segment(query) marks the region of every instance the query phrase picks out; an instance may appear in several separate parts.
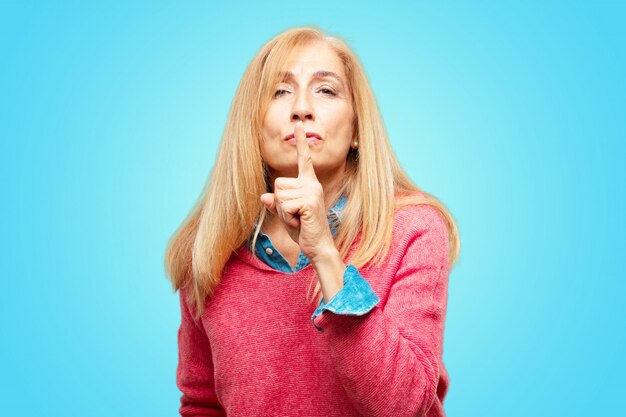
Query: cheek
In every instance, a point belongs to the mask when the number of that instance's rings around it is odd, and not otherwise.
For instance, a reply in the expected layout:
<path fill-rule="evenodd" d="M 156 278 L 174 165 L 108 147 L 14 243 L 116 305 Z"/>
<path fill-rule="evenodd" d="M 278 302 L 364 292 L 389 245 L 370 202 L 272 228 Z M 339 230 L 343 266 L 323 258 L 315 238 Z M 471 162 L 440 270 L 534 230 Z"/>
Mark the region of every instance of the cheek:
<path fill-rule="evenodd" d="M 268 109 L 263 122 L 262 130 L 263 134 L 266 139 L 270 139 L 274 137 L 278 134 L 280 134 L 281 122 L 284 117 L 280 117 L 284 114 L 284 110 L 277 105 L 271 105 Z"/>
<path fill-rule="evenodd" d="M 270 168 L 275 168 L 283 163 L 284 153 L 285 151 L 280 142 L 276 140 L 276 136 L 270 134 L 270 136 L 265 136 L 261 139 L 260 148 L 261 156 L 262 158 Z"/>
<path fill-rule="evenodd" d="M 353 129 L 353 113 L 350 111 L 345 111 L 335 125 L 335 131 L 339 140 L 340 140 L 342 147 L 344 146 L 349 147 L 353 139 L 354 134 Z"/>
<path fill-rule="evenodd" d="M 262 139 L 260 146 L 261 155 L 264 160 L 269 163 L 273 163 L 276 155 L 275 144 L 270 140 L 266 139 Z"/>
<path fill-rule="evenodd" d="M 337 129 L 344 133 L 348 132 L 349 134 L 353 126 L 354 114 L 351 107 L 345 104 L 340 109 L 336 109 L 334 113 L 335 123 Z"/>
<path fill-rule="evenodd" d="M 267 113 L 264 119 L 261 129 L 261 141 L 260 146 L 261 150 L 261 154 L 264 160 L 271 160 L 274 153 L 275 155 L 275 150 L 274 150 L 276 146 L 275 139 L 279 132 L 277 129 L 277 125 L 275 115 L 271 108 Z"/>
<path fill-rule="evenodd" d="M 337 161 L 341 161 L 346 159 L 349 152 L 352 141 L 352 137 L 351 134 L 352 130 L 351 126 L 342 125 L 336 127 L 333 133 L 333 140 L 325 144 L 323 151 L 330 160 Z"/>

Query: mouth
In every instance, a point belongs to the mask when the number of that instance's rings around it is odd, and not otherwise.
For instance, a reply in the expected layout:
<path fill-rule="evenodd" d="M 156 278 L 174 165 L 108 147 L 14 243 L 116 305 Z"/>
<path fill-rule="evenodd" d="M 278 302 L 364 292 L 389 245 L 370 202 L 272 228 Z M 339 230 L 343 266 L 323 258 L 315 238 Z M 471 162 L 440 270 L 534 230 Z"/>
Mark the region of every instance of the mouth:
<path fill-rule="evenodd" d="M 322 140 L 321 136 L 318 134 L 314 132 L 306 132 L 306 137 L 308 142 L 310 143 L 314 143 Z M 284 138 L 285 143 L 286 142 L 295 144 L 296 143 L 295 136 L 293 133 L 288 135 Z"/>

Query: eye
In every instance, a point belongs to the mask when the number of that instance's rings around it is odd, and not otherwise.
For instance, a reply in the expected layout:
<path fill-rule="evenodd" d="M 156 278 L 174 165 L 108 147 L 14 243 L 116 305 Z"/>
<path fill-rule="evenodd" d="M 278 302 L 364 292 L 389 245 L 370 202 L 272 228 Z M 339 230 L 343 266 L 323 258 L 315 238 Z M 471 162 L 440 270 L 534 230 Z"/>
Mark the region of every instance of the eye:
<path fill-rule="evenodd" d="M 282 89 L 280 89 L 275 92 L 273 97 L 275 98 L 283 96 L 284 94 L 289 92 L 289 91 Z"/>
<path fill-rule="evenodd" d="M 323 88 L 319 90 L 319 91 L 329 95 L 335 96 L 337 94 L 331 89 L 327 88 Z"/>

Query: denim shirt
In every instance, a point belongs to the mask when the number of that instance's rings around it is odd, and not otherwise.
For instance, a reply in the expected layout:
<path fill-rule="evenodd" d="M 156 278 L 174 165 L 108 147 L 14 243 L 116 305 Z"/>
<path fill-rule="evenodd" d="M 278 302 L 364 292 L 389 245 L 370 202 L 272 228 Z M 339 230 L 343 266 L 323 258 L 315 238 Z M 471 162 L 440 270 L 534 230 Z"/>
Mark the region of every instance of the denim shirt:
<path fill-rule="evenodd" d="M 367 313 L 380 301 L 369 284 L 361 275 L 357 268 L 349 264 L 344 272 L 343 278 L 344 284 L 343 288 L 326 304 L 323 297 L 317 309 L 312 313 L 311 321 L 326 310 L 336 314 L 355 315 L 363 315 Z M 295 273 L 310 264 L 310 260 L 300 251 L 294 269 L 274 246 L 269 237 L 260 230 L 255 247 L 255 255 L 269 266 L 277 270 L 288 273 Z M 341 221 L 342 211 L 347 201 L 347 197 L 343 195 L 327 214 L 330 229 L 334 237 Z M 247 243 L 250 250 L 252 242 L 252 236 Z M 315 326 L 319 331 L 323 330 Z"/>

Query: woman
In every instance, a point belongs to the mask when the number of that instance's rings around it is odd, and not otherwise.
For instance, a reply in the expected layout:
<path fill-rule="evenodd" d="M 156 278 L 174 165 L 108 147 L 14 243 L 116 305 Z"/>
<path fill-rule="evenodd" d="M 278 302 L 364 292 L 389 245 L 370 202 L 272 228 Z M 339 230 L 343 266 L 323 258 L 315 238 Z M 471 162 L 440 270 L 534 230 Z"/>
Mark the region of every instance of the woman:
<path fill-rule="evenodd" d="M 455 221 L 440 201 L 416 187 L 402 170 L 393 153 L 369 85 L 358 59 L 345 43 L 314 28 L 295 28 L 281 33 L 264 45 L 248 66 L 235 95 L 216 161 L 206 189 L 169 244 L 165 264 L 175 290 L 180 290 L 181 315 L 177 384 L 182 393 L 180 415 L 279 416 L 442 416 L 449 380 L 442 358 L 449 269 L 460 251 Z"/>

